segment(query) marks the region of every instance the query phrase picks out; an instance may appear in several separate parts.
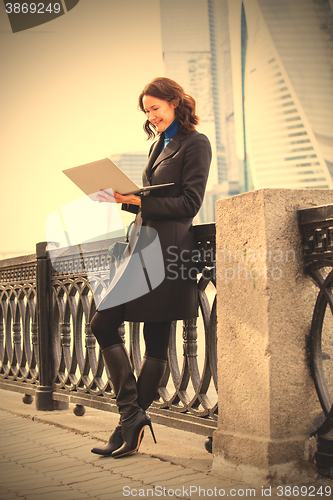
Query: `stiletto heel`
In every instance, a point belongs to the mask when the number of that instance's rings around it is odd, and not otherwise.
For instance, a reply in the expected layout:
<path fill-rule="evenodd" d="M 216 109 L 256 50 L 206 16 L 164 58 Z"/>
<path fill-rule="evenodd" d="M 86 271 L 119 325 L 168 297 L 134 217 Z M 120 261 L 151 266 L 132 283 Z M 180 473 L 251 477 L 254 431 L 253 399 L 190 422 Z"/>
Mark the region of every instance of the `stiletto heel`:
<path fill-rule="evenodd" d="M 147 425 L 151 428 L 150 429 L 151 433 L 155 443 L 156 445 L 157 443 L 154 433 L 152 426 L 151 419 Z"/>

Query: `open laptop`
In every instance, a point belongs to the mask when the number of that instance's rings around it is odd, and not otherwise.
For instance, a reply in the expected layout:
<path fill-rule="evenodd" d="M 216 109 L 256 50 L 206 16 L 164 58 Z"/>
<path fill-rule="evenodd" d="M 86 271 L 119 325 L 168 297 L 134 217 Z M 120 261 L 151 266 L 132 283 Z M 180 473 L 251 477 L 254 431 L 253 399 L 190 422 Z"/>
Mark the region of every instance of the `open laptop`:
<path fill-rule="evenodd" d="M 106 191 L 110 194 L 117 192 L 122 195 L 133 194 L 138 195 L 146 191 L 154 190 L 173 185 L 174 183 L 163 184 L 144 187 L 140 187 L 135 183 L 114 163 L 108 158 L 100 160 L 75 167 L 63 170 L 63 173 L 83 191 L 87 195 L 92 199 L 97 199 L 96 196 L 100 190 Z"/>

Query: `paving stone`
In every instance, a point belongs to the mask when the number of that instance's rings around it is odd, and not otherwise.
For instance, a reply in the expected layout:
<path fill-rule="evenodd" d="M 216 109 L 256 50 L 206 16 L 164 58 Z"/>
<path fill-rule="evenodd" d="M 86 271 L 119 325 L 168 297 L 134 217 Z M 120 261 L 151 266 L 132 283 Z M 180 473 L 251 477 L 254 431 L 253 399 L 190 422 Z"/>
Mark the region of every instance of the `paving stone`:
<path fill-rule="evenodd" d="M 200 481 L 203 481 L 207 479 L 207 477 L 205 474 L 199 473 L 195 471 L 192 471 L 192 474 L 187 475 L 183 474 L 179 477 L 179 480 L 182 485 L 184 484 L 185 485 L 191 483 L 200 484 Z"/>
<path fill-rule="evenodd" d="M 22 474 L 19 470 L 18 472 L 14 466 L 11 471 L 9 471 L 5 474 L 1 474 L 0 477 L 0 483 L 3 485 L 11 484 L 21 482 L 30 478 L 31 476 L 31 472 L 30 470 L 29 474 Z"/>
<path fill-rule="evenodd" d="M 120 459 L 116 460 L 111 457 L 105 457 L 101 458 L 100 458 L 94 462 L 94 465 L 111 471 L 115 473 L 120 472 L 124 474 L 128 471 L 130 471 L 133 464 L 135 464 L 135 460 L 131 462 L 128 461 L 130 460 Z"/>
<path fill-rule="evenodd" d="M 70 468 L 70 472 L 75 478 L 77 475 L 81 475 L 82 471 L 84 472 L 86 470 L 84 466 L 86 464 L 78 464 L 74 462 L 73 466 Z M 61 473 L 63 477 L 63 471 L 61 470 L 54 470 L 54 471 L 57 475 L 61 475 Z"/>
<path fill-rule="evenodd" d="M 119 492 L 111 492 L 98 494 L 95 499 L 96 500 L 124 500 L 124 497 L 121 491 L 117 491 Z"/>
<path fill-rule="evenodd" d="M 48 471 L 52 471 L 52 474 L 58 474 L 66 472 L 69 468 L 68 464 L 65 464 L 61 462 L 59 464 L 58 460 L 57 462 L 53 462 L 52 465 L 43 463 L 39 464 L 38 469 L 41 473 L 47 472 Z"/>
<path fill-rule="evenodd" d="M 8 429 L 10 429 L 13 427 L 18 427 L 22 425 L 26 425 L 26 428 L 34 424 L 34 421 L 31 419 L 27 417 L 23 417 L 15 415 L 11 415 L 10 420 L 10 422 L 6 425 L 8 425 Z"/>
<path fill-rule="evenodd" d="M 54 485 L 50 486 L 44 486 L 40 488 L 37 489 L 33 489 L 31 488 L 28 493 L 30 495 L 44 495 L 46 499 L 49 495 L 51 493 L 57 493 L 59 496 L 60 498 L 60 491 L 61 486 L 59 485 Z"/>
<path fill-rule="evenodd" d="M 113 486 L 111 478 L 110 478 L 109 482 L 103 481 L 104 482 L 90 481 L 78 484 L 77 487 L 80 491 L 82 491 L 86 493 L 96 493 L 105 490 L 111 491 L 109 490 L 114 488 L 113 487 Z"/>
<path fill-rule="evenodd" d="M 122 498 L 134 498 L 131 496 L 127 496 L 123 495 L 124 489 L 124 487 L 129 487 L 131 491 L 132 490 L 135 489 L 137 490 L 142 489 L 146 489 L 146 486 L 139 482 L 135 482 L 131 481 L 131 482 L 124 480 L 126 481 L 122 484 L 116 485 L 112 488 L 112 494 L 122 493 Z"/>
<path fill-rule="evenodd" d="M 18 500 L 22 499 L 23 500 L 25 497 L 19 495 L 14 492 L 3 492 L 1 489 L 0 492 L 0 496 L 1 500 Z"/>
<path fill-rule="evenodd" d="M 127 473 L 130 477 L 132 473 L 139 473 L 140 471 L 143 472 L 147 470 L 147 464 L 145 463 L 141 463 L 141 460 L 140 462 L 129 464 L 124 464 L 124 468 L 121 470 L 127 471 Z M 113 465 L 113 471 L 114 469 L 116 471 L 120 469 L 115 469 Z"/>
<path fill-rule="evenodd" d="M 97 476 L 102 478 L 103 477 L 103 473 L 104 471 L 92 466 L 87 465 L 87 467 L 83 467 L 74 470 L 72 469 L 69 470 L 67 475 L 70 474 L 75 482 L 76 482 L 82 479 L 80 478 L 91 477 L 89 476 L 95 477 Z"/>
<path fill-rule="evenodd" d="M 92 454 L 90 450 L 90 449 L 86 450 L 82 450 L 78 451 L 76 450 L 72 450 L 71 453 L 64 453 L 64 455 L 73 457 L 75 459 L 80 460 L 86 463 L 95 463 L 92 458 Z"/>
<path fill-rule="evenodd" d="M 112 480 L 110 484 L 110 491 L 114 491 L 120 489 L 122 489 L 124 486 L 129 484 L 130 482 L 127 478 L 123 478 L 119 476 L 117 477 L 111 477 Z"/>
<path fill-rule="evenodd" d="M 158 459 L 154 459 L 154 461 L 149 461 L 149 466 L 150 470 L 153 470 L 157 472 L 165 470 L 165 469 L 169 470 L 173 468 L 175 468 L 176 471 L 179 467 L 183 468 L 181 466 L 175 465 Z"/>
<path fill-rule="evenodd" d="M 57 430 L 53 427 L 45 427 L 37 422 L 33 422 L 31 428 L 30 426 L 28 432 L 27 436 L 30 440 L 36 438 L 40 439 L 43 437 L 56 435 L 57 434 Z"/>
<path fill-rule="evenodd" d="M 134 467 L 145 467 L 149 462 L 149 467 L 151 464 L 148 457 L 141 455 L 135 455 L 117 459 L 110 457 L 100 457 L 98 462 L 101 466 L 107 465 L 109 466 L 109 468 L 115 471 L 122 470 L 120 471 L 130 470 Z"/>
<path fill-rule="evenodd" d="M 25 474 L 25 475 L 18 474 L 15 478 L 15 475 L 12 474 L 1 478 L 1 483 L 6 486 L 13 486 L 17 484 L 24 484 L 30 481 L 33 485 L 35 481 L 36 483 L 36 479 L 32 477 L 31 472 L 30 470 L 29 475 Z"/>
<path fill-rule="evenodd" d="M 32 452 L 30 454 L 29 452 L 25 453 L 22 452 L 22 453 L 14 455 L 10 455 L 15 463 L 21 463 L 19 464 L 27 463 L 31 464 L 36 463 L 43 461 L 44 461 L 50 458 L 50 454 L 46 452 L 43 452 L 36 454 Z"/>
<path fill-rule="evenodd" d="M 82 436 L 79 440 L 74 439 L 70 436 L 69 435 L 66 439 L 60 440 L 55 444 L 53 445 L 53 449 L 63 452 L 69 451 L 69 452 L 73 449 L 79 449 L 83 447 L 84 445 L 82 440 Z"/>
<path fill-rule="evenodd" d="M 11 444 L 13 443 L 4 443 L 4 445 L 0 447 L 2 448 L 3 455 L 8 455 L 14 453 L 21 453 L 23 454 L 32 453 L 36 450 L 37 451 L 41 451 L 46 449 L 42 447 L 34 444 L 25 440 L 23 443 Z"/>
<path fill-rule="evenodd" d="M 164 472 L 159 473 L 155 473 L 155 471 L 151 471 L 150 473 L 146 473 L 140 477 L 136 474 L 132 476 L 130 476 L 134 479 L 138 479 L 141 480 L 150 484 L 155 483 L 159 481 L 166 481 L 169 479 L 176 479 L 182 476 L 182 468 L 179 468 L 179 470 L 175 470 L 175 469 L 167 471 L 166 469 Z"/>
<path fill-rule="evenodd" d="M 105 483 L 106 484 L 110 484 L 115 480 L 110 476 L 106 478 L 104 476 L 103 478 L 99 478 L 95 477 L 90 477 L 86 480 L 82 479 L 75 479 L 71 482 L 69 481 L 65 484 L 69 484 L 74 487 L 74 486 L 77 487 L 77 485 L 83 485 L 83 487 L 89 487 L 89 484 L 93 484 L 94 483 L 102 485 Z"/>
<path fill-rule="evenodd" d="M 182 469 L 178 471 L 179 475 L 177 478 L 180 481 L 181 478 L 184 482 L 185 481 L 192 478 L 197 477 L 198 472 L 193 470 L 194 469 L 187 469 L 182 467 Z M 166 468 L 166 473 L 168 473 L 168 471 Z M 162 481 L 162 479 L 158 480 L 161 481 Z M 171 470 L 173 469 L 169 469 L 169 471 Z"/>
<path fill-rule="evenodd" d="M 38 467 L 43 468 L 48 467 L 46 468 L 51 468 L 52 466 L 51 464 L 57 465 L 61 465 L 64 467 L 70 465 L 66 462 L 60 457 L 52 457 L 52 456 L 50 457 L 38 462 L 40 464 Z M 16 460 L 15 458 L 15 463 L 26 466 L 27 467 L 31 469 L 32 468 L 37 468 L 37 463 L 37 461 L 35 466 L 33 462 L 30 463 L 28 459 L 26 458 L 17 458 Z"/>
<path fill-rule="evenodd" d="M 26 443 L 22 443 L 22 441 L 21 439 L 14 442 L 8 441 L 7 438 L 4 442 L 3 440 L 1 445 L 2 453 L 8 453 L 8 451 L 14 450 L 18 450 L 22 449 L 26 447 Z"/>
<path fill-rule="evenodd" d="M 45 446 L 42 446 L 37 443 L 36 443 L 21 439 L 20 442 L 15 443 L 6 441 L 2 444 L 1 449 L 3 452 L 5 454 L 12 449 L 16 449 L 15 450 L 19 449 L 23 450 L 27 452 L 38 451 L 46 450 Z"/>
<path fill-rule="evenodd" d="M 66 483 L 68 484 L 69 481 L 71 481 L 71 484 L 77 484 L 82 482 L 86 482 L 90 480 L 95 480 L 97 476 L 98 478 L 99 476 L 99 472 L 97 471 L 93 472 L 89 471 L 84 475 L 83 475 L 76 477 L 72 475 L 69 471 L 64 478 L 66 477 Z M 102 481 L 102 476 L 101 479 Z"/>
<path fill-rule="evenodd" d="M 6 434 L 3 435 L 2 441 L 6 441 L 4 442 L 10 441 L 15 443 L 16 442 L 20 442 L 24 441 L 25 442 L 30 431 L 30 430 L 23 428 L 22 431 L 22 433 L 19 433 L 15 431 L 11 432 L 8 432 L 6 428 Z M 2 423 L 2 427 L 4 425 L 6 425 Z"/>
<path fill-rule="evenodd" d="M 22 490 L 27 489 L 34 491 L 40 489 L 44 487 L 49 487 L 50 485 L 54 486 L 59 486 L 60 484 L 55 481 L 51 478 L 41 476 L 41 475 L 37 476 L 31 475 L 31 477 L 22 481 L 16 481 L 11 485 L 11 489 L 14 489 L 19 486 L 21 491 Z"/>
<path fill-rule="evenodd" d="M 41 430 L 40 435 L 40 437 L 44 436 L 53 437 L 57 437 L 67 435 L 65 434 L 72 435 L 70 434 L 76 435 L 70 431 L 70 430 L 60 426 L 47 423 L 39 421 L 40 420 L 35 420 L 34 423 L 36 426 L 36 430 L 40 429 Z"/>
<path fill-rule="evenodd" d="M 29 426 L 24 423 L 20 422 L 19 424 L 14 427 L 9 431 L 7 435 L 10 436 L 18 437 L 22 438 L 23 436 L 27 436 L 28 434 L 33 428 Z"/>
<path fill-rule="evenodd" d="M 8 463 L 8 462 L 4 464 L 1 467 L 0 472 L 0 476 L 5 474 L 7 470 L 11 470 L 12 468 L 12 463 Z"/>
<path fill-rule="evenodd" d="M 60 492 L 58 491 L 53 494 L 51 493 L 47 496 L 47 500 L 89 500 L 94 497 L 88 496 L 87 496 L 78 491 L 70 491 Z M 26 496 L 26 500 L 45 500 L 45 495 L 43 494 L 39 494 L 33 493 L 35 494 L 29 494 Z"/>
<path fill-rule="evenodd" d="M 62 446 L 67 448 L 71 446 L 72 445 L 81 446 L 83 437 L 67 431 L 62 431 L 57 437 L 57 446 Z"/>

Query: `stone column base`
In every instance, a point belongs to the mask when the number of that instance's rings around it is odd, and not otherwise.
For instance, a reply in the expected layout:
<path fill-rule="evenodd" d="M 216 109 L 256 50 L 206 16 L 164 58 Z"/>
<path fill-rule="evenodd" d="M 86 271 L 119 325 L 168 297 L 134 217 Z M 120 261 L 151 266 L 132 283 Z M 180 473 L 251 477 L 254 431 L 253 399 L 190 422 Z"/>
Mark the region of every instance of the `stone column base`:
<path fill-rule="evenodd" d="M 306 441 L 302 438 L 298 441 L 285 439 L 273 441 L 267 440 L 246 438 L 242 436 L 227 436 L 216 430 L 213 439 L 213 450 L 214 456 L 212 469 L 217 474 L 222 474 L 236 481 L 243 482 L 257 488 L 263 486 L 277 486 L 283 484 L 310 484 L 317 476 L 317 472 L 313 462 L 313 457 L 316 450 L 316 440 L 313 436 Z M 228 459 L 228 450 L 233 457 L 237 456 L 237 448 L 242 459 L 242 463 L 236 463 Z M 273 462 L 276 455 L 276 463 Z M 282 457 L 284 461 L 281 464 Z"/>

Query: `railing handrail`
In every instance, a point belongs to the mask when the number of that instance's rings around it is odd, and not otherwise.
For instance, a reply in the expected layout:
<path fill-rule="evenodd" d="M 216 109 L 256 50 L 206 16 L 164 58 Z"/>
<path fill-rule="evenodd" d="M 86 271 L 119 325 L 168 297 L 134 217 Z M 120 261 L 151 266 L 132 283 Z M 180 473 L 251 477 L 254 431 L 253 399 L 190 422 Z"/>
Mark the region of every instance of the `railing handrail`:
<path fill-rule="evenodd" d="M 27 264 L 32 263 L 36 261 L 36 255 L 35 253 L 33 254 L 29 254 L 21 256 L 4 259 L 0 260 L 0 269 L 5 269 L 19 266 L 23 264 Z"/>

